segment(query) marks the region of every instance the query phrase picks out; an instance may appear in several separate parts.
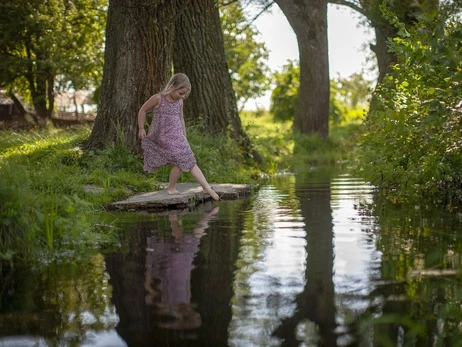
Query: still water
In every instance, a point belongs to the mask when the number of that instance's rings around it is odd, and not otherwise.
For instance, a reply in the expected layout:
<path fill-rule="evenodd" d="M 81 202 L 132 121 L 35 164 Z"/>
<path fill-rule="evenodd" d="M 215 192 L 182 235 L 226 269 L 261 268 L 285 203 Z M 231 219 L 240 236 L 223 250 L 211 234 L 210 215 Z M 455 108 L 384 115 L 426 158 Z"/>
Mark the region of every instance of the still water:
<path fill-rule="evenodd" d="M 234 201 L 210 202 L 190 213 L 166 213 L 162 215 L 130 214 L 116 215 L 121 242 L 116 250 L 93 254 L 85 258 L 16 273 L 0 287 L 0 346 L 297 346 L 462 346 L 462 278 L 460 274 L 462 247 L 462 214 L 426 205 L 392 206 L 376 198 L 373 188 L 359 179 L 327 170 L 314 170 L 305 174 L 281 176 L 266 183 L 249 198 Z"/>

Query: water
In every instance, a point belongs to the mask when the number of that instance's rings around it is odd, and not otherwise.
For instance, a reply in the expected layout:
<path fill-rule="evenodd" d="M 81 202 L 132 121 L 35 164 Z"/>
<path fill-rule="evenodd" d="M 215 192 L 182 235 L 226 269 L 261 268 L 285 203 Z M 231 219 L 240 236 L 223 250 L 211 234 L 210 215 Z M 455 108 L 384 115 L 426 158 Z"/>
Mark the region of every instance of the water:
<path fill-rule="evenodd" d="M 462 214 L 424 205 L 392 206 L 374 197 L 374 190 L 361 180 L 338 172 L 315 170 L 306 174 L 281 176 L 262 186 L 260 190 L 248 199 L 207 204 L 190 214 L 138 215 L 118 215 L 122 246 L 115 252 L 93 254 L 83 260 L 16 272 L 1 285 L 0 310 L 0 346 L 330 346 L 462 346 L 462 285 L 461 280 Z"/>

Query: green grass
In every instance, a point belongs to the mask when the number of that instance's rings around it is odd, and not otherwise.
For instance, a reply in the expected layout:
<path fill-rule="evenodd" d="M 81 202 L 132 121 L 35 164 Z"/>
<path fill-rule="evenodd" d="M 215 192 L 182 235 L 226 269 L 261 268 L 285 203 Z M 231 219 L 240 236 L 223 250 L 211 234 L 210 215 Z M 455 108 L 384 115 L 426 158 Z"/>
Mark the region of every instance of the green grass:
<path fill-rule="evenodd" d="M 0 270 L 3 263 L 45 256 L 56 256 L 117 243 L 117 235 L 110 227 L 106 228 L 100 226 L 96 217 L 110 202 L 126 198 L 131 195 L 157 189 L 157 182 L 167 182 L 170 168 L 162 168 L 151 174 L 144 173 L 142 158 L 130 152 L 124 145 L 114 145 L 100 151 L 82 151 L 91 129 L 86 126 L 77 130 L 37 129 L 32 131 L 0 130 Z M 316 137 L 293 134 L 290 123 L 275 123 L 268 113 L 258 115 L 248 112 L 242 115 L 243 124 L 258 151 L 264 160 L 264 164 L 257 164 L 244 155 L 234 142 L 225 136 L 211 136 L 204 134 L 194 127 L 188 129 L 188 138 L 199 165 L 210 183 L 254 183 L 263 177 L 287 170 L 302 170 L 308 165 L 318 165 L 337 162 L 344 159 L 357 127 L 353 125 L 332 128 L 330 137 L 326 142 Z M 188 173 L 181 175 L 179 182 L 194 182 L 192 176 Z M 97 191 L 89 192 L 87 187 L 96 187 Z"/>
<path fill-rule="evenodd" d="M 274 122 L 271 114 L 267 112 L 261 112 L 257 114 L 254 112 L 244 112 L 241 116 L 244 127 L 256 146 L 257 151 L 263 156 L 265 163 L 262 169 L 269 174 L 273 174 L 283 171 L 289 171 L 294 172 L 300 170 L 304 170 L 309 166 L 315 166 L 337 164 L 346 160 L 350 151 L 355 145 L 361 121 L 356 114 L 352 118 L 348 118 L 341 124 L 335 125 L 331 123 L 329 136 L 327 140 L 322 139 L 316 135 L 306 135 L 292 132 L 292 121 L 280 122 Z"/>

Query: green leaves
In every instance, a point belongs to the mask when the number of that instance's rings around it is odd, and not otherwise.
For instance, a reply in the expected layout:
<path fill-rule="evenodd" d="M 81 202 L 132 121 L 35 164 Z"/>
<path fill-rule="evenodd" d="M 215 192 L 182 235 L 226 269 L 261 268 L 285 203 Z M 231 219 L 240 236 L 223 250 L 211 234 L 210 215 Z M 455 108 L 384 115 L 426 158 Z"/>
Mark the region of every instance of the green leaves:
<path fill-rule="evenodd" d="M 8 0 L 0 2 L 0 30 L 2 34 L 0 38 L 0 87 L 13 87 L 22 91 L 27 91 L 37 111 L 52 111 L 53 104 L 51 98 L 56 86 L 54 81 L 58 80 L 58 89 L 64 90 L 69 88 L 78 89 L 94 87 L 100 83 L 102 71 L 104 48 L 104 39 L 107 1 L 99 0 L 72 0 L 68 1 L 50 0 L 45 2 L 38 0 Z"/>
<path fill-rule="evenodd" d="M 399 37 L 390 41 L 390 50 L 396 54 L 398 61 L 393 70 L 376 90 L 377 106 L 366 118 L 362 143 L 361 166 L 365 174 L 373 183 L 385 188 L 393 199 L 403 199 L 425 195 L 447 202 L 462 191 L 462 148 L 460 138 L 460 123 L 462 92 L 460 85 L 462 78 L 461 60 L 462 54 L 462 46 L 460 42 L 462 27 L 460 21 L 443 13 L 433 19 L 423 18 L 415 26 L 404 31 L 404 26 L 391 13 L 386 13 L 399 30 Z M 447 185 L 449 177 L 452 183 Z M 451 187 L 450 191 L 444 187 Z"/>
<path fill-rule="evenodd" d="M 233 89 L 235 90 L 241 110 L 247 100 L 264 95 L 270 86 L 269 69 L 267 65 L 268 53 L 265 44 L 256 40 L 259 33 L 254 28 L 248 21 L 245 16 L 240 2 L 235 2 L 224 6 L 220 6 L 221 23 L 224 39 L 225 51 L 230 72 L 233 82 Z"/>

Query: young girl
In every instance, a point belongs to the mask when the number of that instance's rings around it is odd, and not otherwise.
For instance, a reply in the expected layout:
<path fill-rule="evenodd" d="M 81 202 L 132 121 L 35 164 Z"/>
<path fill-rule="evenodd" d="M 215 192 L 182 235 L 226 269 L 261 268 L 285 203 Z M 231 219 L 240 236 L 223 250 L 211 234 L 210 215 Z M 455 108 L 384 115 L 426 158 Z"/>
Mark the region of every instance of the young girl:
<path fill-rule="evenodd" d="M 205 178 L 202 172 L 196 163 L 194 155 L 187 140 L 183 112 L 183 100 L 187 98 L 191 90 L 191 85 L 188 78 L 185 74 L 179 73 L 172 76 L 172 77 L 163 91 L 154 95 L 142 105 L 138 114 L 139 136 L 142 140 L 142 146 L 144 153 L 144 170 L 148 172 L 152 172 L 161 166 L 174 165 L 170 173 L 168 189 L 168 194 L 181 194 L 175 187 L 178 179 L 182 172 L 190 172 L 191 174 L 203 188 L 204 192 L 209 194 L 215 200 L 219 200 L 219 196 L 214 192 Z M 147 136 L 144 127 L 145 115 L 147 111 L 154 108 L 154 116 Z"/>

